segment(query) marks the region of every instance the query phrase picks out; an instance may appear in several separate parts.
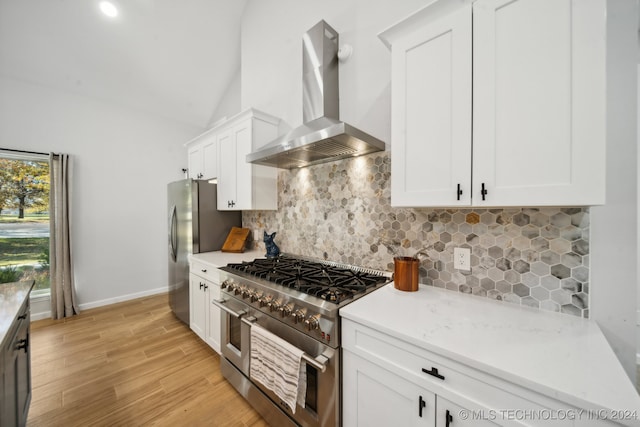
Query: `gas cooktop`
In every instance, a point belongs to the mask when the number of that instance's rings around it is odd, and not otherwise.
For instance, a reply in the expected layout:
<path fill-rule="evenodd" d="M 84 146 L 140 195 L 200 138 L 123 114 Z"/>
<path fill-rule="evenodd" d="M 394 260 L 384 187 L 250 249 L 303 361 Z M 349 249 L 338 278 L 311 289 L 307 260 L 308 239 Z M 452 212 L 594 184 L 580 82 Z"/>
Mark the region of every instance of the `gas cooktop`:
<path fill-rule="evenodd" d="M 307 294 L 338 304 L 354 298 L 390 281 L 390 277 L 387 273 L 329 262 L 325 262 L 289 255 L 282 255 L 276 258 L 256 259 L 252 261 L 235 264 L 228 264 L 226 270 L 241 274 L 255 277 Z"/>

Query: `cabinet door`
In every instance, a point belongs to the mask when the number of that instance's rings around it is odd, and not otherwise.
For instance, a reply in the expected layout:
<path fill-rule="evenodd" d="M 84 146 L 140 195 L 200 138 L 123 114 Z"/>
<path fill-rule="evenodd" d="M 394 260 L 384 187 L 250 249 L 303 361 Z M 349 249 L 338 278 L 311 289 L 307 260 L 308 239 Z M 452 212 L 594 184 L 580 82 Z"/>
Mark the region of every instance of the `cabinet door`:
<path fill-rule="evenodd" d="M 219 355 L 221 351 L 220 344 L 220 339 L 221 311 L 216 305 L 212 304 L 212 300 L 220 300 L 220 288 L 218 284 L 209 281 L 207 300 L 209 314 L 209 318 L 207 332 L 207 342 Z"/>
<path fill-rule="evenodd" d="M 197 145 L 189 147 L 188 152 L 188 174 L 190 178 L 195 179 L 199 179 L 203 178 L 203 153 L 201 145 Z"/>
<path fill-rule="evenodd" d="M 237 189 L 236 178 L 237 172 L 236 168 L 237 160 L 237 154 L 236 145 L 232 138 L 232 130 L 228 129 L 219 134 L 217 139 L 219 164 L 217 194 L 217 206 L 218 210 L 235 210 Z"/>
<path fill-rule="evenodd" d="M 204 286 L 205 286 L 205 280 L 198 276 L 190 273 L 190 327 L 201 339 L 206 340 L 206 334 L 205 330 L 206 326 L 206 313 L 205 308 L 206 302 Z"/>
<path fill-rule="evenodd" d="M 392 156 L 391 205 L 396 206 L 444 206 L 469 205 L 471 201 L 471 168 L 472 22 L 471 5 L 466 6 L 405 36 L 392 46 L 392 137 L 391 152 Z"/>
<path fill-rule="evenodd" d="M 15 349 L 16 342 L 13 336 L 4 350 L 4 384 L 2 400 L 1 404 L 5 407 L 2 416 L 2 425 L 13 426 L 19 425 L 19 420 L 18 403 L 19 399 L 18 392 L 18 353 Z"/>
<path fill-rule="evenodd" d="M 436 422 L 436 426 L 441 427 L 494 427 L 500 424 L 493 423 L 490 419 L 497 418 L 497 411 L 481 410 L 471 411 L 464 408 L 439 396 L 437 398 Z"/>
<path fill-rule="evenodd" d="M 473 4 L 473 165 L 474 205 L 511 206 L 549 205 L 555 206 L 600 204 L 604 203 L 605 109 L 605 77 L 606 5 L 604 0 L 479 0 Z M 483 184 L 487 194 L 481 194 Z"/>
<path fill-rule="evenodd" d="M 31 373 L 30 350 L 30 333 L 29 324 L 30 318 L 28 317 L 22 321 L 19 328 L 15 344 L 15 350 L 17 353 L 15 362 L 16 364 L 16 377 L 15 382 L 16 388 L 18 424 L 22 426 L 26 425 L 28 412 L 31 399 Z"/>
<path fill-rule="evenodd" d="M 394 426 L 435 426 L 436 399 L 434 394 L 348 351 L 343 350 L 343 423 L 345 427 Z"/>
<path fill-rule="evenodd" d="M 252 186 L 253 168 L 253 164 L 246 162 L 246 155 L 252 151 L 252 120 L 248 119 L 234 127 L 232 131 L 232 139 L 236 147 L 236 195 L 235 199 L 236 203 L 235 210 L 252 209 L 252 202 L 253 190 Z"/>
<path fill-rule="evenodd" d="M 202 144 L 202 160 L 203 164 L 202 168 L 204 177 L 204 179 L 210 179 L 218 177 L 218 159 L 217 140 L 213 134 L 210 139 Z"/>

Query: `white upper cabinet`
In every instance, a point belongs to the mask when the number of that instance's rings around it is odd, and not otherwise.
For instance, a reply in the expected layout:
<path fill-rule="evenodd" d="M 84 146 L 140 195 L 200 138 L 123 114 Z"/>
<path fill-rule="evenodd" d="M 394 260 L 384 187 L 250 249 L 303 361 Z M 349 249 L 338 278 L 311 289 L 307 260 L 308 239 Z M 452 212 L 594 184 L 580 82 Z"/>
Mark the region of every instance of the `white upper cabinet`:
<path fill-rule="evenodd" d="M 219 163 L 218 186 L 218 210 L 277 210 L 277 168 L 251 164 L 246 162 L 246 155 L 278 137 L 278 127 L 279 119 L 256 110 L 250 109 L 230 119 L 219 128 L 217 142 Z"/>
<path fill-rule="evenodd" d="M 606 2 L 602 0 L 458 0 L 435 2 L 381 33 L 380 38 L 392 49 L 392 206 L 555 206 L 604 204 L 605 191 L 605 154 Z"/>
<path fill-rule="evenodd" d="M 471 56 L 471 5 L 466 6 L 403 38 L 393 45 L 392 67 L 394 76 L 392 98 L 392 204 L 399 206 L 410 206 L 420 199 L 435 205 L 469 205 L 471 201 Z"/>
<path fill-rule="evenodd" d="M 606 6 L 603 0 L 482 0 L 474 3 L 473 38 L 474 59 L 473 66 L 473 113 L 474 205 L 591 205 L 604 203 L 605 187 L 605 74 Z M 484 183 L 487 193 L 484 201 L 480 192 Z"/>
<path fill-rule="evenodd" d="M 210 179 L 217 178 L 218 172 L 218 152 L 215 132 L 207 131 L 207 132 L 190 141 L 187 143 L 188 161 L 188 174 L 191 179 Z"/>

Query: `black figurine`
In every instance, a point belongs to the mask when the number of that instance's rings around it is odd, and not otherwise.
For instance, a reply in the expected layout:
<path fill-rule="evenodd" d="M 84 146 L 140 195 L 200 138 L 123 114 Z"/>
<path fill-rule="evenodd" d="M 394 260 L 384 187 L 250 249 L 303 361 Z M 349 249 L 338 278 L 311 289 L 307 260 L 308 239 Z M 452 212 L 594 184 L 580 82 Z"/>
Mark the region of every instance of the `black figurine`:
<path fill-rule="evenodd" d="M 280 255 L 280 250 L 273 240 L 276 234 L 276 231 L 269 235 L 265 230 L 263 239 L 265 244 L 266 250 L 266 258 L 276 258 Z"/>

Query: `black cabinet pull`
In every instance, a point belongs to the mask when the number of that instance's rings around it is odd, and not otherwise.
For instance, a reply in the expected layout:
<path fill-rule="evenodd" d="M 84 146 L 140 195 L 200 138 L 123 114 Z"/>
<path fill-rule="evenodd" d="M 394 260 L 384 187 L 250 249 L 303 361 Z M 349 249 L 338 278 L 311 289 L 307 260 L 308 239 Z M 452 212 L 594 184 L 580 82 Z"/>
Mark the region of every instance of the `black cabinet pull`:
<path fill-rule="evenodd" d="M 202 290 L 204 285 L 201 281 L 199 284 L 199 288 Z"/>
<path fill-rule="evenodd" d="M 26 313 L 21 315 L 18 318 L 18 320 L 22 320 L 26 319 L 27 315 Z"/>
<path fill-rule="evenodd" d="M 427 401 L 423 400 L 422 396 L 419 396 L 419 417 L 422 417 L 423 411 L 423 410 L 426 406 L 426 402 Z"/>
<path fill-rule="evenodd" d="M 422 368 L 422 372 L 426 373 L 442 380 L 446 379 L 445 378 L 444 376 L 439 374 L 438 369 L 434 367 L 433 366 L 431 370 L 428 370 L 424 368 Z"/>
<path fill-rule="evenodd" d="M 450 425 L 453 421 L 452 415 L 451 415 L 449 410 L 446 410 L 446 414 L 445 427 L 450 427 Z"/>
<path fill-rule="evenodd" d="M 201 272 L 206 273 L 207 271 L 207 269 L 201 269 Z"/>
<path fill-rule="evenodd" d="M 481 193 L 482 199 L 484 202 L 485 198 L 485 197 L 488 193 L 488 192 L 485 187 L 485 183 L 482 183 L 481 186 Z"/>
<path fill-rule="evenodd" d="M 17 344 L 15 348 L 18 351 L 24 349 L 24 352 L 27 353 L 28 343 L 28 338 L 26 339 L 22 339 L 18 340 Z"/>
<path fill-rule="evenodd" d="M 459 184 L 457 184 L 457 200 L 459 201 L 461 196 L 463 193 L 462 188 L 461 190 L 461 185 Z"/>
<path fill-rule="evenodd" d="M 205 292 L 208 288 L 208 285 L 205 284 L 204 287 Z"/>

